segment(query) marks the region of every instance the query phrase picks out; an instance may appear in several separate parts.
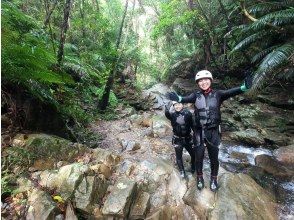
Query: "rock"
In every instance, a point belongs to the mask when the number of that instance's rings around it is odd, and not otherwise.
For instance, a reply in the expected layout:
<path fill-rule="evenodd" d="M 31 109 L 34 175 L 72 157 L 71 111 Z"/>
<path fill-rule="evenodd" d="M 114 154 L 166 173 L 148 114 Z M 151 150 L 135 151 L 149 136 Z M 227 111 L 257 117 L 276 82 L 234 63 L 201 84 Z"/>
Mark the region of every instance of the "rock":
<path fill-rule="evenodd" d="M 167 135 L 171 135 L 172 131 L 171 125 L 169 120 L 164 116 L 160 116 L 156 115 L 157 116 L 153 116 L 152 121 L 153 121 L 152 128 L 153 136 L 155 137 L 159 137 L 161 138 Z"/>
<path fill-rule="evenodd" d="M 167 92 L 171 91 L 170 90 L 166 85 L 159 83 L 147 90 L 143 91 L 142 95 L 142 99 L 145 100 L 146 103 L 153 103 L 152 107 L 150 108 L 157 109 L 163 109 L 164 106 L 168 101 L 165 96 Z"/>
<path fill-rule="evenodd" d="M 214 209 L 208 214 L 208 219 L 270 219 L 278 219 L 276 211 L 276 205 L 274 202 L 274 198 L 254 181 L 252 178 L 244 174 L 240 174 L 224 173 L 219 180 L 220 184 L 220 188 L 217 193 L 217 198 Z"/>
<path fill-rule="evenodd" d="M 97 174 L 102 174 L 106 177 L 105 178 L 109 179 L 112 174 L 112 170 L 109 167 L 104 164 L 97 164 L 90 167 L 90 169 L 94 171 Z"/>
<path fill-rule="evenodd" d="M 130 215 L 130 219 L 144 219 L 146 215 L 147 210 L 149 209 L 150 203 L 150 195 L 146 192 L 141 192 L 137 197 L 131 209 Z"/>
<path fill-rule="evenodd" d="M 119 173 L 125 175 L 130 176 L 133 171 L 135 168 L 136 164 L 128 160 L 124 160 L 120 165 L 118 169 Z"/>
<path fill-rule="evenodd" d="M 121 218 L 128 218 L 130 207 L 136 192 L 137 185 L 135 181 L 129 179 L 124 178 L 117 180 L 117 181 L 115 185 L 111 190 L 110 194 L 107 197 L 104 203 L 102 210 L 103 215 L 109 216 L 113 216 Z"/>
<path fill-rule="evenodd" d="M 285 100 L 285 98 L 289 98 L 289 97 L 284 95 L 284 93 L 280 93 L 282 94 L 278 94 L 275 96 L 271 95 L 271 96 L 262 95 L 258 95 L 257 97 L 260 102 L 266 103 L 268 104 L 279 108 L 293 110 L 294 108 L 294 103 L 293 99 L 289 99 Z"/>
<path fill-rule="evenodd" d="M 94 209 L 94 205 L 98 203 L 100 199 L 104 197 L 105 194 L 107 189 L 107 185 L 106 182 L 100 179 L 95 176 L 86 176 L 79 185 L 75 191 L 75 200 L 76 208 L 88 213 L 92 213 Z"/>
<path fill-rule="evenodd" d="M 191 206 L 200 218 L 201 219 L 205 219 L 210 211 L 213 210 L 215 203 L 215 196 L 214 194 L 210 189 L 206 188 L 200 191 L 197 188 L 195 183 L 193 186 L 188 189 L 183 199 L 183 200 L 187 205 Z"/>
<path fill-rule="evenodd" d="M 126 108 L 125 108 L 119 112 L 119 117 L 122 118 L 130 115 L 135 114 L 135 109 L 132 107 L 128 107 Z"/>
<path fill-rule="evenodd" d="M 31 191 L 27 191 L 29 192 L 28 197 L 28 202 L 29 206 L 28 213 L 26 217 L 26 219 L 31 220 L 41 220 L 39 219 L 49 220 L 54 219 L 54 216 L 58 214 L 58 209 L 56 205 L 53 201 L 49 194 L 45 192 L 38 189 L 34 189 Z"/>
<path fill-rule="evenodd" d="M 158 208 L 152 211 L 145 219 L 148 220 L 156 220 L 175 219 L 179 219 L 192 220 L 199 219 L 199 217 L 193 212 L 192 208 L 186 205 L 183 204 L 178 206 L 169 205 L 165 205 Z"/>
<path fill-rule="evenodd" d="M 243 131 L 232 132 L 229 134 L 230 138 L 241 143 L 247 144 L 251 146 L 259 146 L 264 144 L 264 138 L 257 130 L 253 129 L 245 129 L 247 130 Z"/>
<path fill-rule="evenodd" d="M 266 171 L 266 172 L 271 174 L 279 178 L 289 178 L 293 177 L 294 173 L 294 171 L 289 169 L 281 164 L 281 163 L 270 156 L 266 155 L 259 155 L 255 157 L 255 160 L 256 166 L 260 167 Z"/>
<path fill-rule="evenodd" d="M 117 155 L 108 150 L 103 149 L 99 148 L 97 148 L 93 150 L 93 155 L 94 161 L 92 162 L 93 164 L 102 163 L 109 167 L 111 167 L 117 165 L 120 160 L 120 157 Z"/>
<path fill-rule="evenodd" d="M 189 79 L 177 78 L 176 78 L 172 85 L 172 89 L 174 90 L 179 94 L 183 96 L 188 95 L 196 91 L 197 87 L 197 84 L 196 86 L 194 78 Z"/>
<path fill-rule="evenodd" d="M 40 185 L 48 187 L 51 189 L 56 189 L 58 193 L 59 192 L 61 197 L 66 201 L 66 200 L 74 195 L 75 190 L 82 180 L 84 176 L 88 171 L 89 173 L 89 167 L 78 163 L 74 163 L 74 164 L 67 165 L 62 167 L 57 171 L 44 171 L 39 174 L 40 181 Z"/>
<path fill-rule="evenodd" d="M 277 160 L 283 164 L 287 165 L 291 165 L 294 166 L 294 145 L 288 145 L 290 146 L 282 147 L 280 148 L 275 150 L 274 153 L 273 153 Z"/>
<path fill-rule="evenodd" d="M 30 152 L 31 158 L 37 158 L 37 160 L 32 160 L 31 163 L 35 162 L 34 166 L 36 170 L 52 169 L 54 168 L 54 164 L 61 160 L 70 162 L 74 162 L 74 160 L 78 155 L 82 155 L 87 151 L 86 147 L 80 144 L 73 143 L 65 139 L 55 136 L 44 134 L 19 134 L 14 138 L 12 143 L 13 147 L 19 147 L 24 148 Z M 40 161 L 45 160 L 45 163 Z"/>
<path fill-rule="evenodd" d="M 140 143 L 137 142 L 132 140 L 123 140 L 125 139 L 121 140 L 121 143 L 123 151 L 125 150 L 126 151 L 133 151 L 137 150 L 141 148 Z"/>
<path fill-rule="evenodd" d="M 74 211 L 74 209 L 70 201 L 67 205 L 66 209 L 66 213 L 65 217 L 66 216 L 65 220 L 78 220 L 78 219 Z"/>
<path fill-rule="evenodd" d="M 33 188 L 34 186 L 33 182 L 29 179 L 25 177 L 21 177 L 17 179 L 17 183 L 18 187 L 16 191 L 19 193 L 27 191 Z"/>

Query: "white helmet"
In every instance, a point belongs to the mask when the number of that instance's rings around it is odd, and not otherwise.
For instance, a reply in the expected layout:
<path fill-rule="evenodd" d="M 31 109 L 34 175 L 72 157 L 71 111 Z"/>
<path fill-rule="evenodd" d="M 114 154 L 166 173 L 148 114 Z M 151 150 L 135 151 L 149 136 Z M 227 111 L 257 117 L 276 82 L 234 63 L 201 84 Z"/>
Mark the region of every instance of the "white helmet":
<path fill-rule="evenodd" d="M 197 72 L 195 76 L 195 80 L 196 82 L 201 79 L 205 78 L 209 78 L 209 79 L 213 80 L 212 73 L 210 71 L 206 70 L 202 70 L 198 72 Z"/>

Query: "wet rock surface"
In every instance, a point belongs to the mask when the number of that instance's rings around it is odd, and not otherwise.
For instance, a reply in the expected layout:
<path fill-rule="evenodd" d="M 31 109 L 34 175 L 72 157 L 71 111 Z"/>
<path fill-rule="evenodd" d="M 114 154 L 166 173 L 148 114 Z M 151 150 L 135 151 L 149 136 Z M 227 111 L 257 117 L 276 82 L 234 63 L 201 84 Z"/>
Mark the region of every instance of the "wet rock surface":
<path fill-rule="evenodd" d="M 286 157 L 291 151 L 291 133 L 277 133 L 284 129 L 292 127 L 291 123 L 285 123 L 281 118 L 279 110 L 270 108 L 265 108 L 264 104 L 259 105 L 236 98 L 227 101 L 223 108 L 223 120 L 227 122 L 227 128 L 224 134 L 225 142 L 234 140 L 231 136 L 235 132 L 245 132 L 241 139 L 234 139 L 238 143 L 248 143 L 248 147 L 243 147 L 231 145 L 222 145 L 220 156 L 221 165 L 231 171 L 220 170 L 219 181 L 220 187 L 217 193 L 210 192 L 209 181 L 210 170 L 206 154 L 204 174 L 206 187 L 200 192 L 196 187 L 195 176 L 189 172 L 190 157 L 184 151 L 184 164 L 187 171 L 187 178 L 182 180 L 176 167 L 174 150 L 171 144 L 172 133 L 170 124 L 165 118 L 162 110 L 158 111 L 159 107 L 155 105 L 157 101 L 153 101 L 153 110 L 146 112 L 131 112 L 114 121 L 107 121 L 99 120 L 90 126 L 91 131 L 101 134 L 103 139 L 99 144 L 100 148 L 83 150 L 78 154 L 71 154 L 68 160 L 65 156 L 51 166 L 49 161 L 44 165 L 35 164 L 35 170 L 31 170 L 32 176 L 38 183 L 45 194 L 37 193 L 49 206 L 40 204 L 34 208 L 30 202 L 31 210 L 41 210 L 30 214 L 39 213 L 38 217 L 46 219 L 57 216 L 64 217 L 60 208 L 61 203 L 55 201 L 50 193 L 52 191 L 73 206 L 64 208 L 74 220 L 77 215 L 86 219 L 112 219 L 116 218 L 137 219 L 279 219 L 276 210 L 277 202 L 286 198 L 290 198 L 287 202 L 291 203 L 292 199 L 288 195 L 293 192 L 290 178 L 293 174 L 291 157 Z M 37 187 L 30 180 L 26 179 L 19 183 L 22 192 L 28 192 Z M 282 176 L 286 178 L 286 182 L 282 182 L 278 188 L 272 183 Z M 289 146 L 279 149 L 281 143 Z M 272 148 L 277 148 L 274 152 L 275 160 L 272 155 Z M 263 114 L 271 114 L 271 117 L 263 117 Z M 258 148 L 259 144 L 269 149 Z M 20 140 L 17 146 L 24 146 Z M 267 176 L 274 178 L 264 181 Z M 287 209 L 286 214 L 293 216 Z M 76 146 L 72 143 L 66 143 L 70 146 Z M 282 113 L 292 115 L 288 111 Z M 234 174 L 235 171 L 244 173 Z"/>

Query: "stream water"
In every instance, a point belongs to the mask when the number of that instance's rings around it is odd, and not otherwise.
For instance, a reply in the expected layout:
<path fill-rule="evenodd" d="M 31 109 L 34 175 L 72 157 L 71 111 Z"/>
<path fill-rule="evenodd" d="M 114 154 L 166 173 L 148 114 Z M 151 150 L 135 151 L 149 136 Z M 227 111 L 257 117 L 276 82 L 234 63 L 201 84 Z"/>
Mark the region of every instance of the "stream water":
<path fill-rule="evenodd" d="M 265 154 L 268 155 L 273 156 L 273 151 L 263 148 L 256 148 L 244 146 L 224 144 L 220 146 L 219 159 L 223 167 L 228 170 L 232 172 L 245 172 L 251 167 L 255 166 L 255 156 Z M 264 177 L 264 178 L 268 185 L 272 186 L 271 188 L 275 195 L 279 206 L 278 210 L 279 214 L 279 219 L 284 220 L 294 219 L 294 182 L 290 182 L 279 180 L 269 175 Z"/>

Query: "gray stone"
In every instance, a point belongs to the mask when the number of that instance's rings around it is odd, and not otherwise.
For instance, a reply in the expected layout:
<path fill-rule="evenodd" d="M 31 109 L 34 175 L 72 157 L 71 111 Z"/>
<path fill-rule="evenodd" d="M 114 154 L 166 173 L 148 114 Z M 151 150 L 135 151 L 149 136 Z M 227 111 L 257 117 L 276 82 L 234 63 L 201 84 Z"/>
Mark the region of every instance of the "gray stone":
<path fill-rule="evenodd" d="M 169 120 L 164 116 L 160 116 L 156 115 L 152 118 L 153 123 L 152 124 L 152 130 L 154 137 L 160 137 L 160 138 L 164 137 L 168 135 L 171 135 L 172 131 L 171 125 Z"/>
<path fill-rule="evenodd" d="M 78 220 L 78 219 L 76 215 L 73 207 L 70 201 L 67 205 L 66 212 L 66 216 L 65 220 Z"/>
<path fill-rule="evenodd" d="M 274 151 L 274 155 L 277 159 L 277 160 L 286 165 L 289 165 L 294 166 L 294 143 L 293 145 L 285 146 L 287 147 L 282 147 Z"/>
<path fill-rule="evenodd" d="M 29 192 L 28 197 L 28 202 L 29 206 L 28 213 L 26 217 L 27 220 L 41 220 L 39 219 L 46 220 L 52 220 L 58 213 L 58 209 L 56 205 L 53 201 L 49 194 L 45 192 L 38 189 L 34 189 L 31 191 L 27 191 Z"/>
<path fill-rule="evenodd" d="M 145 192 L 141 192 L 137 197 L 131 209 L 130 215 L 130 219 L 144 219 L 146 215 L 147 210 L 149 209 L 150 203 L 150 197 L 149 193 Z"/>
<path fill-rule="evenodd" d="M 255 162 L 256 166 L 260 167 L 266 171 L 266 172 L 271 174 L 279 178 L 291 179 L 292 178 L 294 174 L 294 170 L 288 168 L 270 156 L 266 155 L 259 155 L 255 157 Z"/>
<path fill-rule="evenodd" d="M 131 204 L 133 201 L 136 191 L 137 185 L 135 181 L 129 179 L 124 178 L 117 180 L 117 181 L 114 187 L 112 188 L 110 193 L 107 197 L 105 201 L 102 209 L 102 213 L 103 215 L 119 217 L 120 218 L 127 218 L 129 214 Z"/>
<path fill-rule="evenodd" d="M 94 161 L 92 162 L 93 164 L 102 163 L 109 167 L 110 167 L 114 166 L 118 164 L 120 160 L 120 157 L 114 153 L 111 152 L 111 151 L 99 148 L 97 148 L 93 150 L 93 155 Z"/>
<path fill-rule="evenodd" d="M 260 134 L 257 130 L 253 129 L 247 129 L 244 131 L 239 131 L 230 133 L 230 138 L 236 141 L 240 142 L 244 144 L 247 144 L 251 146 L 259 146 L 265 144 L 263 135 Z"/>
<path fill-rule="evenodd" d="M 88 149 L 83 145 L 71 142 L 65 139 L 55 136 L 44 134 L 18 134 L 13 140 L 13 147 L 21 147 L 27 149 L 31 155 L 35 156 L 39 160 L 47 160 L 49 159 L 56 163 L 61 160 L 70 162 L 74 162 L 74 159 L 79 155 L 84 154 Z M 46 169 L 54 169 L 54 163 L 50 162 L 51 163 L 46 163 Z M 30 162 L 35 163 L 35 159 Z M 40 166 L 36 167 L 39 168 Z M 47 166 L 50 165 L 50 167 Z"/>
<path fill-rule="evenodd" d="M 215 205 L 213 209 L 208 215 L 208 219 L 265 219 L 274 220 L 279 219 L 275 210 L 276 205 L 274 201 L 274 197 L 257 184 L 252 178 L 247 175 L 243 174 L 238 174 L 226 173 L 221 176 L 220 181 L 220 188 L 217 193 L 217 199 Z"/>
<path fill-rule="evenodd" d="M 102 180 L 95 176 L 86 176 L 88 177 L 84 177 L 82 181 L 75 191 L 75 200 L 76 208 L 77 208 L 84 211 L 88 213 L 91 213 L 94 209 L 94 205 L 99 202 L 100 199 L 105 195 L 107 188 L 107 184 Z"/>
<path fill-rule="evenodd" d="M 176 91 L 181 95 L 188 95 L 196 91 L 197 87 L 197 86 L 193 78 L 190 79 L 176 78 L 172 85 L 172 89 Z"/>
<path fill-rule="evenodd" d="M 187 205 L 191 206 L 200 218 L 201 219 L 205 219 L 210 211 L 213 210 L 215 202 L 215 197 L 214 193 L 209 190 L 211 189 L 205 188 L 200 191 L 197 189 L 196 184 L 193 184 L 187 191 L 183 199 L 183 200 Z"/>
<path fill-rule="evenodd" d="M 40 185 L 48 187 L 51 189 L 56 189 L 60 194 L 60 195 L 65 201 L 73 195 L 76 188 L 82 180 L 85 174 L 89 171 L 89 166 L 77 163 L 76 163 L 68 165 L 62 167 L 57 171 L 44 171 L 39 174 L 40 181 Z"/>

